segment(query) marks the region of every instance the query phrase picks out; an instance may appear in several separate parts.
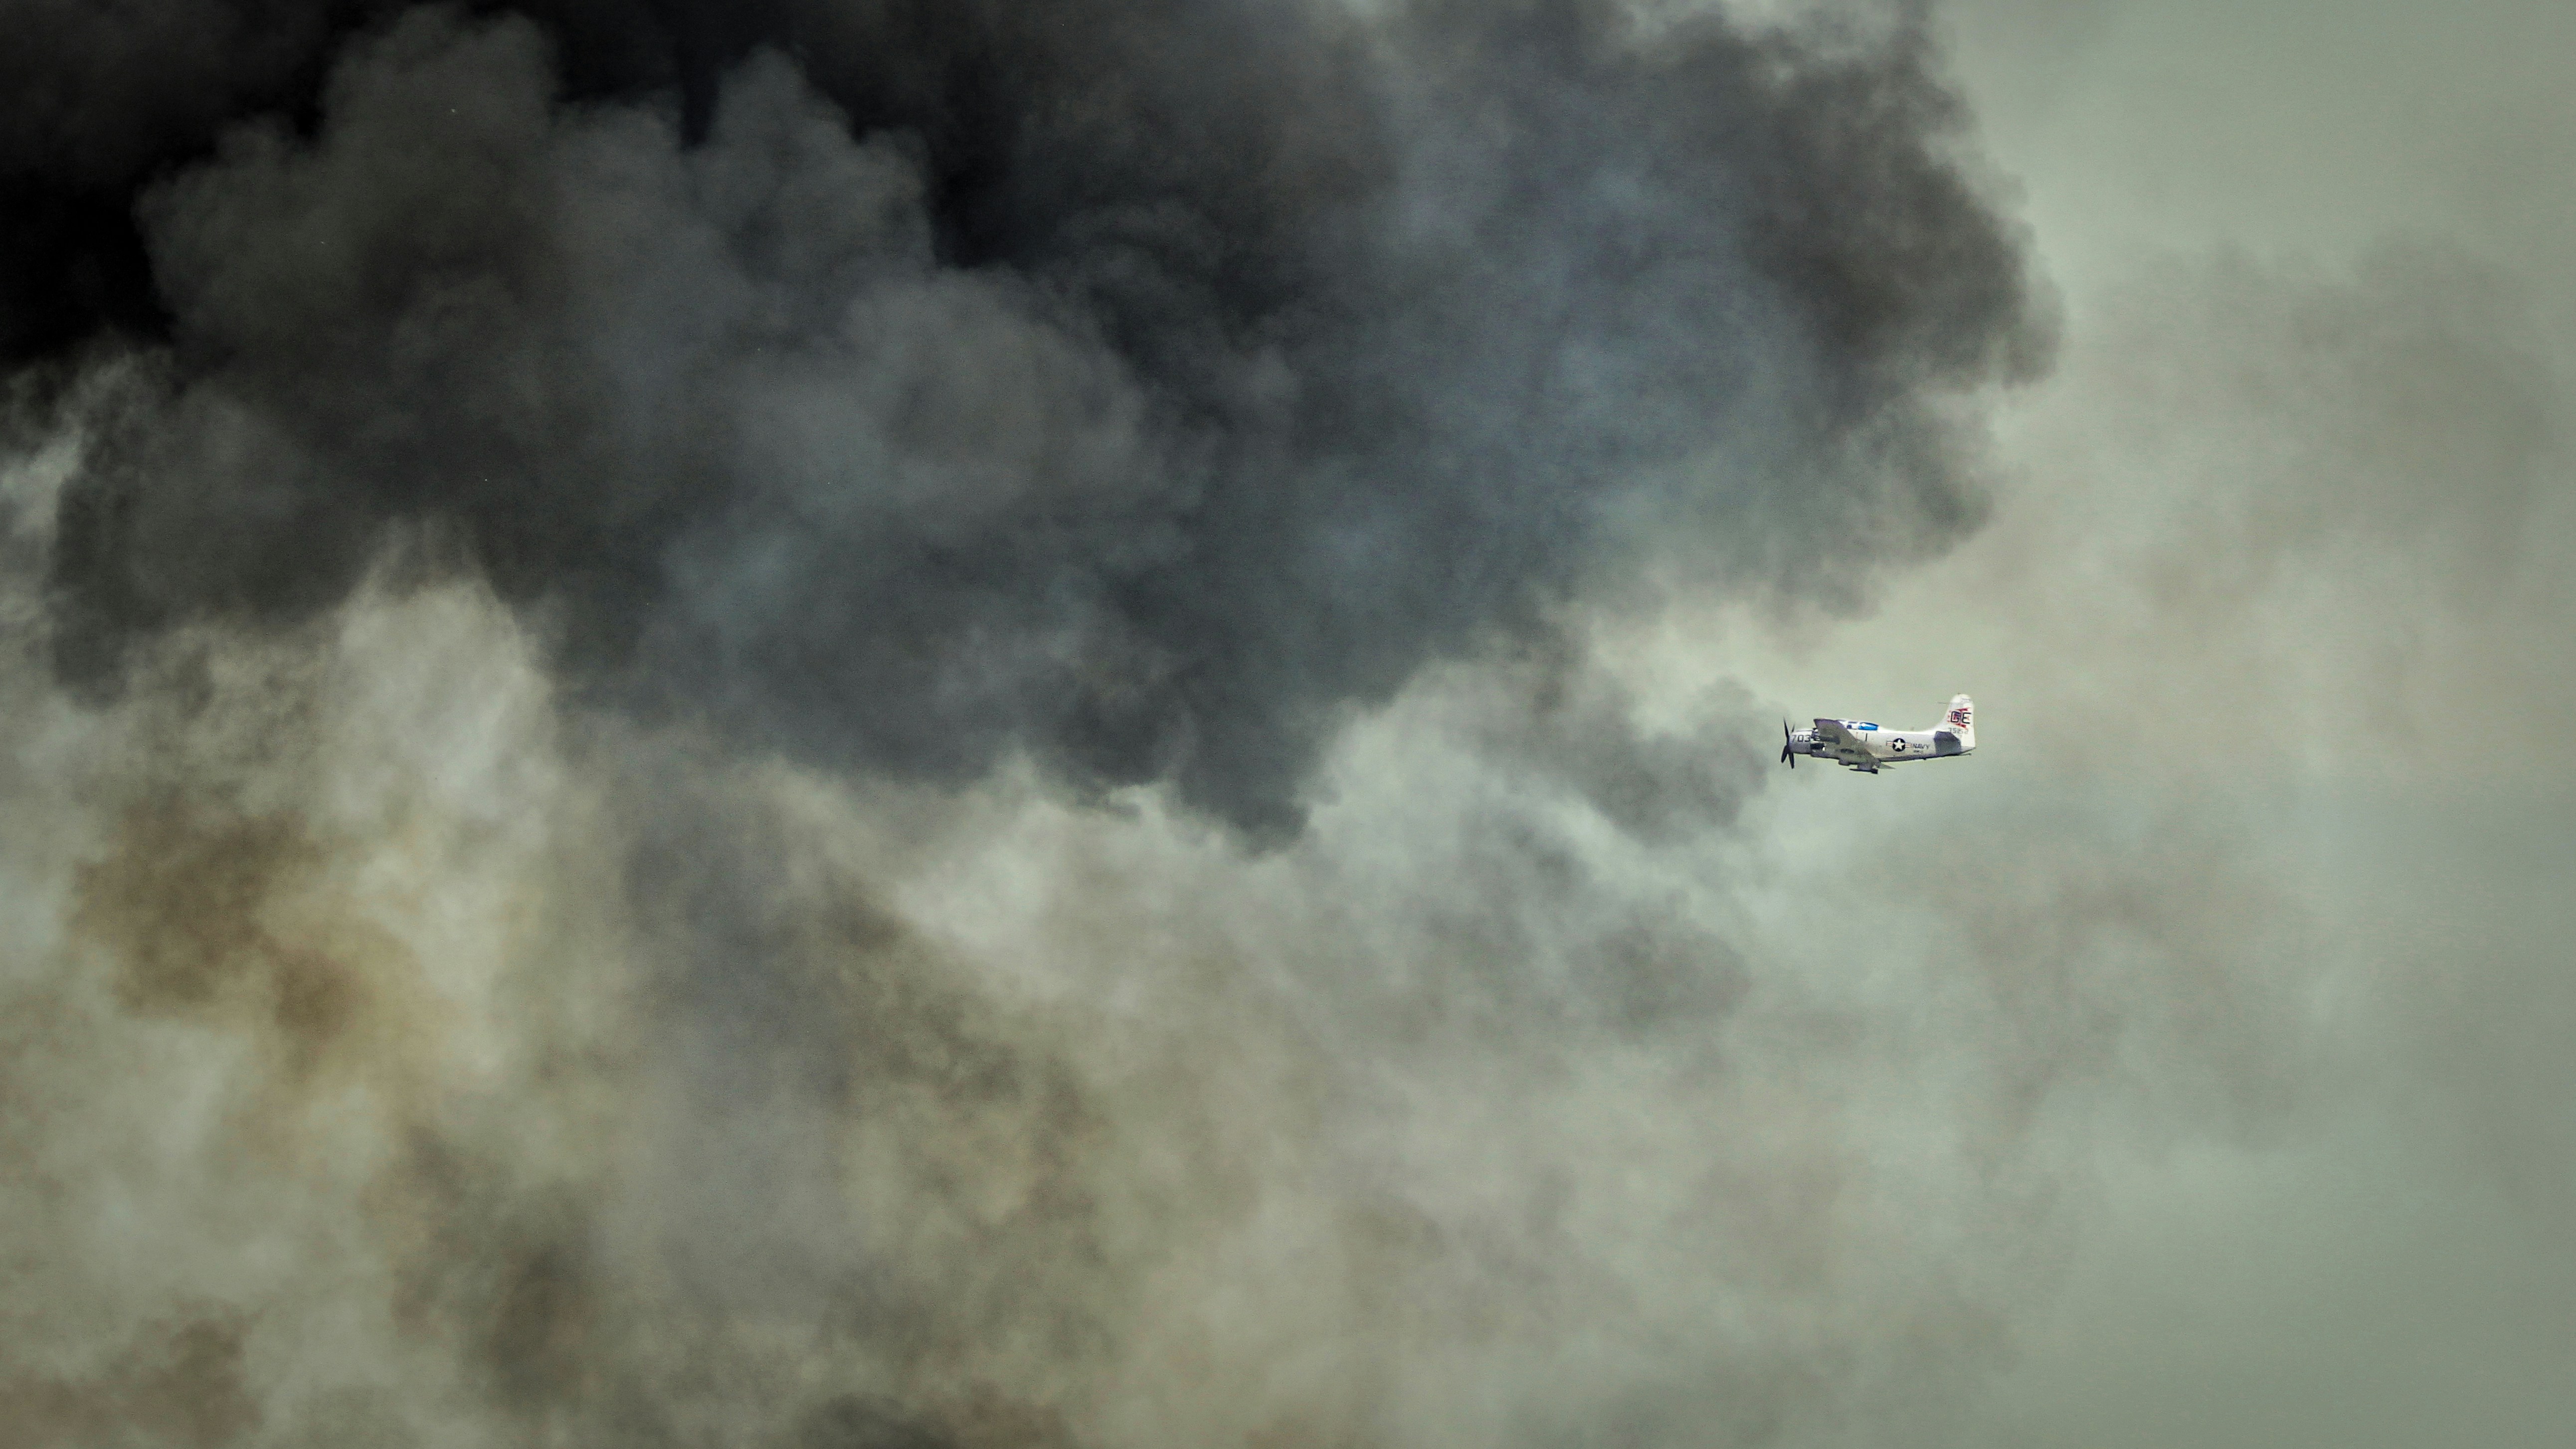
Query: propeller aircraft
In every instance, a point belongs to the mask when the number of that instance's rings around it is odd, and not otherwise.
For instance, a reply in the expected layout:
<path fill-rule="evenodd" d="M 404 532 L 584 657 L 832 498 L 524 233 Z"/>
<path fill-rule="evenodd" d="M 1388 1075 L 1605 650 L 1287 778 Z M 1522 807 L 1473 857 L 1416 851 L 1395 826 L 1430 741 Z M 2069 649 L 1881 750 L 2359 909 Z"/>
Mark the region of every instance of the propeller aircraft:
<path fill-rule="evenodd" d="M 1801 755 L 1828 760 L 1859 772 L 1876 774 L 1884 764 L 1963 755 L 1974 751 L 1973 706 L 1969 694 L 1954 696 L 1943 723 L 1922 731 L 1884 730 L 1875 722 L 1817 718 L 1809 728 L 1792 730 L 1784 720 L 1781 759 L 1793 768 Z"/>

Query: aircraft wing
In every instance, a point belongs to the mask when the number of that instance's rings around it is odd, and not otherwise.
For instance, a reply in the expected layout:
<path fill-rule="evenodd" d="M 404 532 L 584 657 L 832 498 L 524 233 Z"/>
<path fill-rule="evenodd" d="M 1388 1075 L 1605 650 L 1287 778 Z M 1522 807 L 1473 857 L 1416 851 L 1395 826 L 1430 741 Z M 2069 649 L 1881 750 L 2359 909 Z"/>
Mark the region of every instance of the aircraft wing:
<path fill-rule="evenodd" d="M 1853 752 L 1865 759 L 1872 758 L 1872 753 L 1865 742 L 1855 733 L 1845 728 L 1839 720 L 1820 718 L 1813 721 L 1814 736 L 1838 753 Z"/>

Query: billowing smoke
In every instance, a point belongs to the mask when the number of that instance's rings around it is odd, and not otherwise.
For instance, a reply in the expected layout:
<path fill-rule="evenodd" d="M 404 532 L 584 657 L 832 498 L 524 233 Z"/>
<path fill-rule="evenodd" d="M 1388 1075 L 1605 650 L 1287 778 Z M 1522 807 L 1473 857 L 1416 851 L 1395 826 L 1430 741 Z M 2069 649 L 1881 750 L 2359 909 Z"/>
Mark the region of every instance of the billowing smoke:
<path fill-rule="evenodd" d="M 1382 704 L 1425 662 L 1540 629 L 1552 608 L 1662 539 L 1732 575 L 1844 567 L 1936 543 L 1975 516 L 1931 400 L 1987 380 L 2031 351 L 2015 253 L 1940 149 L 1951 114 L 1912 40 L 1826 56 L 1697 20 L 1650 32 L 1605 5 L 1431 6 L 1368 22 L 1307 5 L 1113 5 L 1031 14 L 1019 5 L 828 10 L 787 25 L 809 62 L 763 48 L 725 76 L 696 145 L 670 97 L 566 103 L 544 29 L 423 11 L 356 38 L 333 60 L 304 135 L 272 116 L 225 129 L 209 158 L 147 187 L 136 210 L 173 344 L 66 491 L 54 575 L 57 663 L 77 681 L 111 677 L 132 641 L 195 618 L 292 620 L 343 598 L 398 533 L 546 616 L 559 660 L 586 691 L 810 760 L 955 781 L 1020 748 L 1087 789 L 1173 779 L 1189 801 L 1257 834 L 1294 829 L 1300 780 L 1348 707 Z"/>
<path fill-rule="evenodd" d="M 2023 1185 L 1993 1144 L 1887 1171 L 1886 1083 L 1835 1078 L 1861 1017 L 1766 980 L 1731 941 L 1736 822 L 1766 761 L 1740 692 L 1712 683 L 1687 718 L 1656 718 L 1589 651 L 1590 625 L 1660 594 L 1842 601 L 1975 525 L 1973 395 L 2042 357 L 2018 248 L 1965 169 L 1960 121 L 1913 12 L 1762 27 L 1577 0 L 1342 7 L 1320 0 L 430 7 L 189 2 L 105 22 L 81 5 L 16 6 L 1 134 L 11 360 L 8 951 L 2 1195 L 30 1264 L 1 1290 L 0 1413 L 30 1443 L 991 1445 L 1766 1442 L 1861 1432 L 1940 1369 L 1992 1354 L 1978 1274 L 2005 1271 Z"/>

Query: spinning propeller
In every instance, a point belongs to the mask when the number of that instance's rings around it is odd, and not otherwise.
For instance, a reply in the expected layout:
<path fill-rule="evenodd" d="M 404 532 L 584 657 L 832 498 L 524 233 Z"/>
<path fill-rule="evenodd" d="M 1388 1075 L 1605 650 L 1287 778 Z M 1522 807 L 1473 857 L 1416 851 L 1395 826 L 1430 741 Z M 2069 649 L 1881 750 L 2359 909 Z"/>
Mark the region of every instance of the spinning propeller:
<path fill-rule="evenodd" d="M 1794 770 L 1796 755 L 1788 722 L 1784 719 L 1782 726 L 1784 742 L 1780 758 Z"/>

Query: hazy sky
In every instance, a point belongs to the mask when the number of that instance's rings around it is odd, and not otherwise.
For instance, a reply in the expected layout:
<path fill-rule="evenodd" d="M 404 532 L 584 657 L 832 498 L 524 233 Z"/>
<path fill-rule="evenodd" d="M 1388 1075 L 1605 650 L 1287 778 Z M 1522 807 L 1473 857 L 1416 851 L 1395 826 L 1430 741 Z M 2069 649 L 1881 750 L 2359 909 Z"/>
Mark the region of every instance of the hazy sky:
<path fill-rule="evenodd" d="M 2576 1074 L 2565 630 L 2576 618 L 2576 116 L 2567 7 L 1957 3 L 1906 16 L 1803 2 L 1635 29 L 1598 4 L 1084 4 L 1062 25 L 1005 5 L 528 3 L 495 12 L 175 0 L 103 29 L 80 6 L 0 3 L 28 32 L 0 139 L 12 193 L 0 687 L 0 1419 L 31 1445 L 1447 1446 L 2556 1446 L 2576 1419 Z M 1960 689 L 1978 699 L 1979 753 L 1871 777 L 1773 763 L 1780 717 L 1926 722 Z"/>
<path fill-rule="evenodd" d="M 2551 1443 L 2576 1415 L 2576 1062 L 2560 1046 L 2576 1007 L 2566 888 L 2576 779 L 2558 737 L 2575 706 L 2565 641 L 2575 557 L 2576 287 L 2564 258 L 2576 210 L 2576 105 L 2552 72 L 2576 47 L 2576 13 L 2539 3 L 2463 7 L 1964 4 L 1943 11 L 1958 73 L 2066 312 L 2059 370 L 2002 406 L 1994 523 L 1947 558 L 1892 582 L 1866 617 L 1782 631 L 1770 618 L 1727 618 L 1711 642 L 1678 630 L 1653 658 L 1712 653 L 1766 698 L 1913 719 L 1954 685 L 1979 692 L 1981 753 L 1941 779 L 1799 781 L 1762 807 L 1803 874 L 1889 847 L 1957 856 L 1934 917 L 1982 915 L 2036 892 L 2124 893 L 2125 930 L 2255 908 L 2270 941 L 2236 947 L 2153 929 L 2174 963 L 2215 946 L 2206 1012 L 2241 1013 L 2244 988 L 2285 992 L 2257 1050 L 2279 1063 L 2260 1111 L 2177 1123 L 2131 1116 L 2192 1073 L 2181 1056 L 2125 1064 L 2138 1075 L 2057 1125 L 2082 1186 L 2055 1277 L 2013 1325 L 2019 1353 L 1977 1410 L 1983 1441 L 2042 1445 Z M 2165 851 L 2200 855 L 2210 880 L 2178 876 Z"/>

